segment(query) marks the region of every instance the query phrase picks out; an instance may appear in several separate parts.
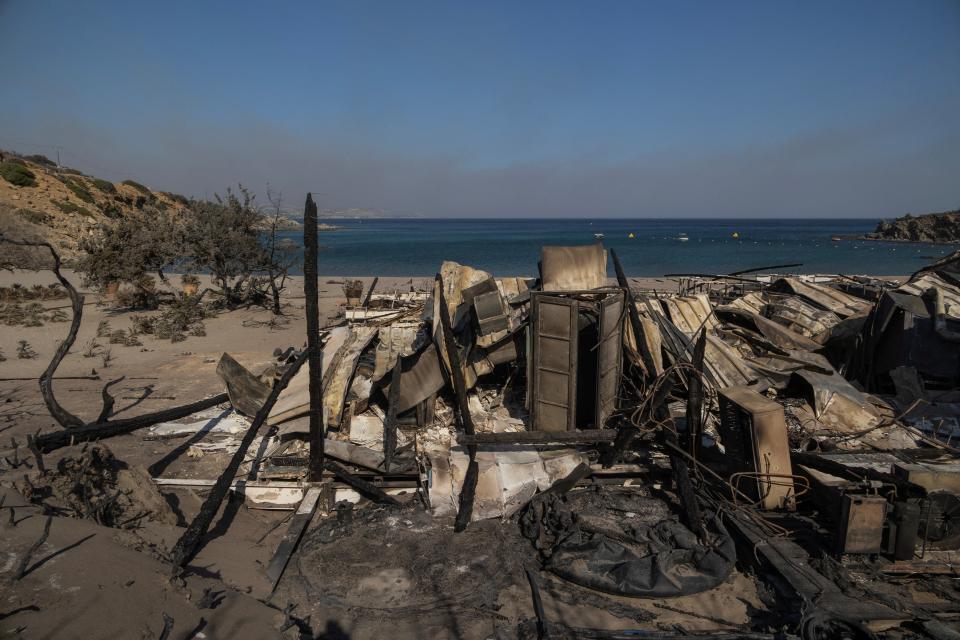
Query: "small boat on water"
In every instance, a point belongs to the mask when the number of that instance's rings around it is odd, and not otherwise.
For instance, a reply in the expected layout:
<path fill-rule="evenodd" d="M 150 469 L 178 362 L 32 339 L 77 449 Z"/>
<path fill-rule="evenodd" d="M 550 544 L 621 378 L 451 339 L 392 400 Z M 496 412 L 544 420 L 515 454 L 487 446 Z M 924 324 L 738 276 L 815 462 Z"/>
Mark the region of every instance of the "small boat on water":
<path fill-rule="evenodd" d="M 679 241 L 684 242 L 688 241 L 689 239 L 686 233 L 680 233 L 676 239 Z"/>
<path fill-rule="evenodd" d="M 594 237 L 597 239 L 602 239 L 604 238 L 604 234 L 602 233 L 594 233 Z"/>

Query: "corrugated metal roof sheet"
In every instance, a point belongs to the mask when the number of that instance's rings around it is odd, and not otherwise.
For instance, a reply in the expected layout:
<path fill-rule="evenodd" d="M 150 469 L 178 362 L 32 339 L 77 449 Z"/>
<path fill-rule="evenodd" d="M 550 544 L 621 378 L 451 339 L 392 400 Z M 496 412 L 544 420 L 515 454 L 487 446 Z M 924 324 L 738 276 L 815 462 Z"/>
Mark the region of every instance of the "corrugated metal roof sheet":
<path fill-rule="evenodd" d="M 699 294 L 694 296 L 666 298 L 662 300 L 667 310 L 670 319 L 677 328 L 689 338 L 698 332 L 702 327 L 706 326 L 709 333 L 714 331 L 719 323 L 714 314 L 712 306 L 706 294 Z"/>
<path fill-rule="evenodd" d="M 834 313 L 841 318 L 868 314 L 872 305 L 868 302 L 823 284 L 807 282 L 802 282 L 795 278 L 784 278 L 777 282 L 781 288 L 806 298 L 815 304 Z"/>
<path fill-rule="evenodd" d="M 922 272 L 918 276 L 896 289 L 896 291 L 918 296 L 922 296 L 923 292 L 930 288 L 936 288 L 941 291 L 945 305 L 946 317 L 956 320 L 960 318 L 960 288 L 948 282 L 933 272 Z"/>

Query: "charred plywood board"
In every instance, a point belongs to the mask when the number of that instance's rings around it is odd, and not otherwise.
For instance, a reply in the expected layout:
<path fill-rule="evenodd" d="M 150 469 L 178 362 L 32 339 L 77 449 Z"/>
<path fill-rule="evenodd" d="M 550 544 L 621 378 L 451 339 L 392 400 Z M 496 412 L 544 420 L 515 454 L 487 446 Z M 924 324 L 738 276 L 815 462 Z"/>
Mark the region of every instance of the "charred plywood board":
<path fill-rule="evenodd" d="M 227 353 L 223 353 L 217 366 L 216 373 L 225 384 L 230 401 L 234 408 L 241 413 L 251 417 L 256 415 L 268 396 L 271 388 Z"/>
<path fill-rule="evenodd" d="M 446 384 L 435 344 L 430 344 L 423 351 L 410 357 L 401 359 L 404 368 L 400 383 L 400 397 L 398 401 L 398 412 L 405 411 L 438 392 Z"/>
<path fill-rule="evenodd" d="M 543 291 L 580 291 L 594 289 L 606 286 L 607 253 L 602 244 L 578 246 L 545 246 L 541 248 L 540 268 Z"/>
<path fill-rule="evenodd" d="M 573 299 L 534 293 L 532 297 L 532 368 L 531 409 L 533 429 L 543 431 L 564 431 L 576 428 L 577 354 L 578 344 L 578 302 Z"/>

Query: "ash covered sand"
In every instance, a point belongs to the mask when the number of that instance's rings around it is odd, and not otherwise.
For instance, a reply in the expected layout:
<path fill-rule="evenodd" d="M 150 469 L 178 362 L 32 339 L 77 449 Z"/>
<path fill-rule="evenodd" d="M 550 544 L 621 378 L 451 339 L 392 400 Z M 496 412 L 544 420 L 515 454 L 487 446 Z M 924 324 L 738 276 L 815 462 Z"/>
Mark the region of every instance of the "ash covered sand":
<path fill-rule="evenodd" d="M 272 597 L 263 571 L 283 535 L 289 513 L 248 509 L 241 500 L 227 500 L 185 578 L 171 581 L 167 553 L 203 502 L 200 490 L 155 491 L 147 477 L 216 479 L 230 457 L 214 451 L 198 457 L 189 454 L 192 439 L 150 440 L 143 431 L 112 438 L 101 445 L 66 447 L 44 457 L 45 468 L 64 477 L 56 482 L 34 483 L 36 462 L 23 445 L 28 434 L 60 429 L 44 407 L 36 380 L 69 328 L 67 323 L 48 323 L 42 327 L 1 327 L 0 348 L 6 358 L 0 367 L 0 440 L 6 460 L 1 466 L 0 631 L 16 638 L 157 638 L 167 616 L 173 620 L 171 638 L 268 638 L 272 637 L 377 638 L 516 637 L 518 621 L 534 616 L 524 569 L 535 566 L 535 552 L 521 536 L 516 522 L 483 521 L 472 525 L 465 536 L 453 536 L 451 523 L 429 517 L 417 504 L 357 511 L 311 527 L 299 552 Z M 124 376 L 113 388 L 118 418 L 188 403 L 223 391 L 215 370 L 220 355 L 226 351 L 255 373 L 272 362 L 274 349 L 303 346 L 305 330 L 302 278 L 293 278 L 284 297 L 285 324 L 271 324 L 271 313 L 261 309 L 230 311 L 205 321 L 207 336 L 191 336 L 178 344 L 141 335 L 142 346 L 112 345 L 95 335 L 102 320 L 116 330 L 129 327 L 133 313 L 98 305 L 98 295 L 87 291 L 82 325 L 75 346 L 59 368 L 54 386 L 61 404 L 87 421 L 98 414 L 103 383 Z M 712 629 L 721 618 L 734 630 L 764 608 L 753 580 L 735 570 L 725 584 L 702 594 L 669 599 L 673 611 L 657 607 L 655 601 L 599 595 L 541 574 L 545 610 L 551 620 L 585 628 Z M 333 318 L 344 301 L 340 278 L 320 278 L 321 324 Z M 32 552 L 21 579 L 14 577 L 24 556 L 42 534 L 47 516 L 24 496 L 50 493 L 44 503 L 57 508 L 46 540 Z M 71 500 L 69 477 L 80 469 L 97 477 L 103 495 Z M 0 286 L 55 282 L 48 272 L 0 273 Z M 431 287 L 428 278 L 380 278 L 378 292 Z M 676 282 L 654 277 L 631 280 L 642 289 L 676 290 Z M 84 357 L 83 347 L 93 339 L 111 351 L 106 367 L 102 355 Z M 18 359 L 18 341 L 27 340 L 38 357 Z M 70 306 L 62 299 L 43 303 L 49 309 Z M 110 496 L 117 492 L 130 495 L 110 505 Z M 193 419 L 217 415 L 217 408 Z"/>

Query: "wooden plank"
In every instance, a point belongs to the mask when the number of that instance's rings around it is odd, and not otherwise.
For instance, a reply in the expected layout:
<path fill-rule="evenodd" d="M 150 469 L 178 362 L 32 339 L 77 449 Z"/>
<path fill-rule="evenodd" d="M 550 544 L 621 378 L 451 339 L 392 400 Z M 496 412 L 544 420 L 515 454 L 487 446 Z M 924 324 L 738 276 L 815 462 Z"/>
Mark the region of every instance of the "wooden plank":
<path fill-rule="evenodd" d="M 475 429 L 469 409 L 466 394 L 466 384 L 461 366 L 459 351 L 453 333 L 447 304 L 444 294 L 444 285 L 442 277 L 438 272 L 435 279 L 435 291 L 439 305 L 439 313 L 443 339 L 450 366 L 456 401 L 456 415 L 459 431 L 470 436 L 475 435 Z M 479 470 L 476 458 L 476 446 L 469 445 L 468 452 L 470 459 L 459 497 L 459 506 L 454 528 L 457 532 L 465 530 L 471 518 Z"/>
<path fill-rule="evenodd" d="M 397 440 L 397 411 L 400 395 L 402 368 L 402 360 L 398 357 L 393 372 L 388 395 L 388 408 L 384 423 L 384 435 L 383 446 L 384 470 L 389 472 L 395 455 Z"/>
<path fill-rule="evenodd" d="M 615 442 L 618 432 L 614 429 L 596 429 L 598 430 L 556 431 L 529 431 L 494 433 L 482 433 L 473 435 L 457 434 L 458 443 L 465 446 L 491 444 L 531 444 L 535 445 L 557 443 L 587 443 Z"/>
<path fill-rule="evenodd" d="M 271 592 L 275 589 L 291 557 L 318 507 L 322 489 L 318 486 L 311 486 L 307 491 L 289 524 L 286 532 L 270 562 L 266 570 L 266 576 L 270 580 Z"/>
<path fill-rule="evenodd" d="M 268 398 L 258 412 L 247 431 L 242 438 L 238 448 L 233 457 L 202 505 L 199 512 L 178 540 L 171 553 L 171 562 L 174 576 L 178 575 L 193 556 L 205 535 L 240 467 L 246 456 L 247 451 L 273 407 L 277 398 L 306 360 L 310 350 L 309 348 L 300 354 L 274 386 Z"/>

